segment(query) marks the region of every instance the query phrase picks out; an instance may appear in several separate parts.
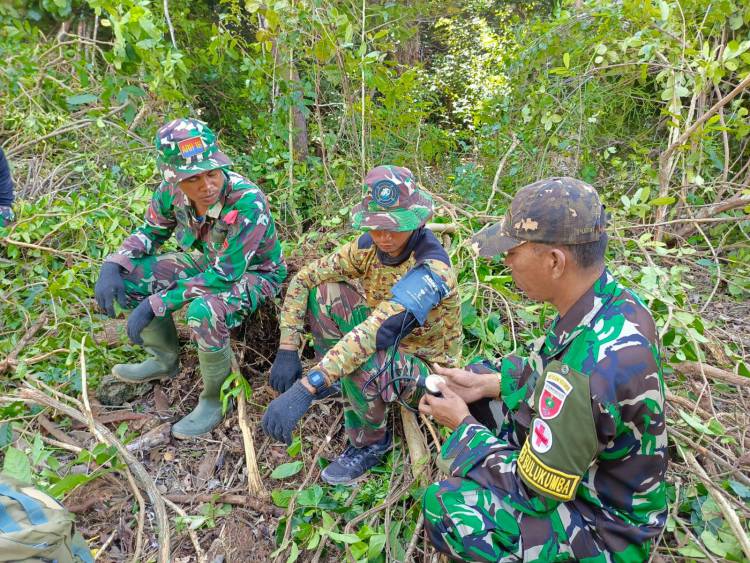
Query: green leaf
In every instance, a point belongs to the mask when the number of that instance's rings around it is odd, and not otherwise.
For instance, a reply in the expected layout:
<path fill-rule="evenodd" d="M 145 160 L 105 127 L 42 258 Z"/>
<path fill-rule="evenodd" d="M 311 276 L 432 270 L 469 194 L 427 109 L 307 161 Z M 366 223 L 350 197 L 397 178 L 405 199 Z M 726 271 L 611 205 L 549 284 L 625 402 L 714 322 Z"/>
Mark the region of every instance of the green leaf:
<path fill-rule="evenodd" d="M 28 483 L 32 483 L 32 471 L 30 463 L 27 456 L 21 451 L 13 446 L 9 446 L 6 451 L 3 468 L 3 472 L 23 482 Z"/>
<path fill-rule="evenodd" d="M 563 54 L 563 63 L 566 69 L 568 69 L 570 66 L 570 54 L 567 52 Z"/>
<path fill-rule="evenodd" d="M 680 417 L 692 428 L 698 432 L 704 434 L 715 435 L 713 431 L 707 426 L 696 416 L 686 412 L 680 409 L 679 413 Z"/>
<path fill-rule="evenodd" d="M 318 485 L 313 485 L 315 486 L 302 490 L 299 494 L 297 500 L 300 506 L 311 507 L 318 506 L 324 495 L 322 487 Z"/>
<path fill-rule="evenodd" d="M 355 534 L 348 534 L 333 532 L 331 531 L 326 533 L 332 540 L 348 544 L 352 544 L 357 543 L 361 541 L 359 537 Z"/>
<path fill-rule="evenodd" d="M 701 533 L 700 538 L 701 540 L 708 549 L 712 552 L 721 557 L 725 557 L 727 555 L 727 551 L 725 547 L 713 533 L 708 530 L 705 530 Z"/>
<path fill-rule="evenodd" d="M 677 198 L 670 196 L 666 196 L 664 197 L 659 197 L 651 200 L 649 203 L 650 206 L 657 206 L 670 205 L 674 204 L 677 200 Z"/>
<path fill-rule="evenodd" d="M 295 436 L 291 445 L 287 447 L 287 452 L 290 457 L 295 457 L 300 454 L 301 450 L 301 440 L 299 436 Z"/>
<path fill-rule="evenodd" d="M 705 554 L 692 540 L 689 544 L 678 549 L 678 553 L 686 557 L 693 557 L 704 558 Z"/>
<path fill-rule="evenodd" d="M 10 422 L 5 422 L 0 425 L 0 449 L 4 448 L 11 443 L 12 443 L 13 439 L 12 427 Z"/>
<path fill-rule="evenodd" d="M 291 499 L 294 495 L 294 490 L 274 489 L 271 493 L 272 500 L 278 507 L 285 508 L 288 506 Z"/>
<path fill-rule="evenodd" d="M 299 556 L 300 552 L 300 550 L 296 543 L 293 542 L 291 547 L 290 554 L 287 560 L 287 563 L 292 563 L 296 561 Z"/>
<path fill-rule="evenodd" d="M 746 501 L 750 500 L 750 488 L 745 485 L 734 480 L 729 479 L 728 483 L 733 492 L 742 499 Z"/>
<path fill-rule="evenodd" d="M 91 103 L 97 101 L 98 97 L 92 94 L 87 93 L 68 97 L 66 99 L 67 104 L 73 106 L 83 105 Z"/>
<path fill-rule="evenodd" d="M 660 19 L 663 21 L 667 21 L 669 18 L 670 10 L 670 6 L 664 0 L 660 0 L 659 3 L 660 15 Z"/>
<path fill-rule="evenodd" d="M 294 461 L 296 462 L 291 462 L 280 465 L 272 472 L 271 477 L 275 479 L 284 479 L 293 476 L 300 472 L 304 465 L 302 461 Z"/>
<path fill-rule="evenodd" d="M 386 534 L 375 534 L 369 538 L 368 559 L 374 559 L 378 557 L 383 551 L 386 541 Z"/>

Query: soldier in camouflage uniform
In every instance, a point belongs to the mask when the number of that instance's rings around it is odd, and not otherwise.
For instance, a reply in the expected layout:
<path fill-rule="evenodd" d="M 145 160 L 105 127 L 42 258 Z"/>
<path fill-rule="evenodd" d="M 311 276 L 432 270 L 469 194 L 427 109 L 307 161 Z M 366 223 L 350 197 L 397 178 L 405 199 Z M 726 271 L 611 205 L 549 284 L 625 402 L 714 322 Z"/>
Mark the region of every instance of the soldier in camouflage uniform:
<path fill-rule="evenodd" d="M 423 498 L 425 525 L 432 543 L 442 552 L 461 561 L 540 561 L 634 562 L 646 560 L 653 542 L 665 525 L 667 510 L 664 479 L 667 465 L 667 438 L 664 413 L 664 390 L 657 333 L 651 315 L 639 298 L 613 278 L 603 265 L 606 242 L 604 210 L 593 187 L 572 178 L 550 178 L 520 189 L 502 223 L 487 228 L 473 237 L 479 254 L 490 257 L 504 252 L 515 283 L 532 299 L 552 303 L 560 313 L 544 335 L 526 353 L 470 366 L 470 370 L 436 368 L 448 380 L 441 388 L 444 397 L 424 396 L 419 408 L 453 430 L 442 448 L 440 462 L 449 478 L 428 487 Z"/>
<path fill-rule="evenodd" d="M 229 329 L 240 324 L 243 318 L 256 310 L 261 302 L 276 295 L 286 275 L 286 267 L 266 197 L 257 185 L 229 169 L 232 161 L 218 149 L 214 133 L 202 122 L 192 119 L 176 119 L 160 128 L 156 135 L 157 161 L 163 181 L 153 194 L 144 225 L 126 239 L 118 251 L 106 259 L 96 286 L 97 302 L 108 315 L 115 316 L 114 300 L 126 308 L 134 308 L 128 319 L 128 335 L 133 343 L 142 344 L 152 357 L 140 364 L 117 364 L 112 369 L 113 375 L 129 384 L 174 377 L 178 372 L 178 340 L 172 314 L 185 306 L 187 322 L 197 349 L 204 386 L 197 408 L 172 427 L 174 437 L 185 438 L 207 433 L 221 421 L 219 390 L 230 370 L 231 356 Z M 174 232 L 179 251 L 156 254 Z"/>
<path fill-rule="evenodd" d="M 6 227 L 12 224 L 15 218 L 12 206 L 14 198 L 12 177 L 10 172 L 10 168 L 2 148 L 0 148 L 0 227 Z"/>
<path fill-rule="evenodd" d="M 271 403 L 263 419 L 263 428 L 274 438 L 290 443 L 292 431 L 318 393 L 327 393 L 330 385 L 339 380 L 346 403 L 344 421 L 350 445 L 343 454 L 323 471 L 322 478 L 330 484 L 352 483 L 380 461 L 391 445 L 391 434 L 386 428 L 386 404 L 398 400 L 416 405 L 420 395 L 414 384 L 416 377 L 429 373 L 428 361 L 456 365 L 461 351 L 460 301 L 456 289 L 456 277 L 446 252 L 434 235 L 423 226 L 433 213 L 433 201 L 427 193 L 419 189 L 411 172 L 405 168 L 394 166 L 377 166 L 365 177 L 363 202 L 353 209 L 353 226 L 366 232 L 328 256 L 310 263 L 291 280 L 281 316 L 280 348 L 271 371 L 271 385 L 283 394 Z M 298 352 L 303 345 L 305 318 L 312 330 L 318 363 L 304 378 Z"/>

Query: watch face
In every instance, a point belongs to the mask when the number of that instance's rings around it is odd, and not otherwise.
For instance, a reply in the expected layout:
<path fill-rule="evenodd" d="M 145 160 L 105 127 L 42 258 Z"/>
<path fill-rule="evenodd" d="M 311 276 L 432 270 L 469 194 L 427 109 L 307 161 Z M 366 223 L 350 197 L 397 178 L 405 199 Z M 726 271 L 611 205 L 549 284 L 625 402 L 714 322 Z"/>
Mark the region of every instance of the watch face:
<path fill-rule="evenodd" d="M 314 387 L 318 388 L 323 385 L 324 381 L 325 381 L 321 373 L 316 371 L 317 372 L 312 372 L 308 374 L 308 380 Z"/>

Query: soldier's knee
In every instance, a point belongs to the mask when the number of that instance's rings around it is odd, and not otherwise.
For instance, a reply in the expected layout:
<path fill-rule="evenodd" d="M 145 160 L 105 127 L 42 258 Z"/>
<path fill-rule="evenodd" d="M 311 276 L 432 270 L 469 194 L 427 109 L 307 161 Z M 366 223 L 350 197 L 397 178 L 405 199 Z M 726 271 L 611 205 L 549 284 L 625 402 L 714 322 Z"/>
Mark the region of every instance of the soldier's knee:
<path fill-rule="evenodd" d="M 186 313 L 187 320 L 200 320 L 204 319 L 212 314 L 208 303 L 204 296 L 193 300 L 189 304 Z"/>

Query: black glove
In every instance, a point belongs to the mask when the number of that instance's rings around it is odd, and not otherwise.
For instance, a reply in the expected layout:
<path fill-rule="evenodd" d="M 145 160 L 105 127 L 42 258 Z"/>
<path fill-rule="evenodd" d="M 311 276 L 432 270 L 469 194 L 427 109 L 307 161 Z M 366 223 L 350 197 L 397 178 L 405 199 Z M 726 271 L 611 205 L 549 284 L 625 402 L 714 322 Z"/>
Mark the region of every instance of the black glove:
<path fill-rule="evenodd" d="M 124 284 L 121 275 L 122 267 L 114 262 L 104 262 L 101 268 L 99 277 L 95 285 L 95 295 L 96 301 L 101 310 L 105 312 L 111 318 L 115 318 L 114 300 L 116 299 L 124 309 L 127 303 Z"/>
<path fill-rule="evenodd" d="M 299 379 L 302 373 L 302 366 L 297 351 L 293 350 L 278 349 L 275 359 L 270 371 L 270 383 L 273 389 L 282 393 L 288 390 L 295 381 Z"/>
<path fill-rule="evenodd" d="M 128 319 L 127 326 L 127 333 L 131 342 L 135 344 L 142 345 L 143 341 L 141 337 L 141 332 L 151 321 L 155 316 L 147 297 L 132 311 Z"/>
<path fill-rule="evenodd" d="M 302 383 L 298 380 L 284 393 L 269 404 L 261 422 L 263 430 L 270 436 L 278 441 L 283 441 L 288 444 L 292 444 L 292 432 L 299 421 L 309 408 L 315 396 L 306 389 Z"/>

